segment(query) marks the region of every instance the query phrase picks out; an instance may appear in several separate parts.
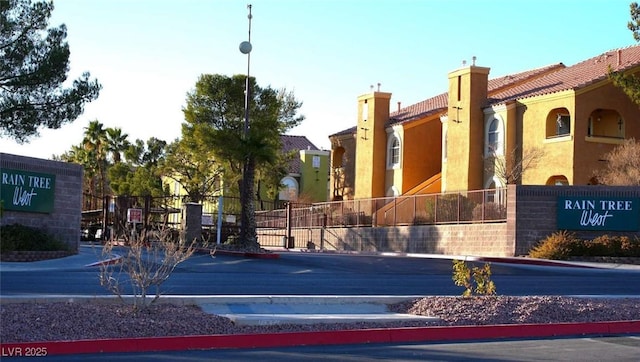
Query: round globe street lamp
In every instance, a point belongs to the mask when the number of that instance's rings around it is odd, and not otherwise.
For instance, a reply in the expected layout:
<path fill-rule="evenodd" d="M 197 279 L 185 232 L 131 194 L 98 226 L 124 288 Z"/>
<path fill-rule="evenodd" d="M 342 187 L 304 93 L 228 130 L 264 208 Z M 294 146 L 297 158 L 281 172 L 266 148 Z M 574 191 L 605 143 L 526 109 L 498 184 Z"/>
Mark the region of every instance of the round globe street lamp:
<path fill-rule="evenodd" d="M 247 6 L 249 14 L 248 15 L 249 24 L 248 29 L 248 40 L 240 43 L 239 48 L 240 52 L 247 55 L 247 74 L 245 86 L 245 103 L 244 126 L 244 133 L 245 139 L 248 138 L 249 124 L 249 110 L 250 88 L 250 53 L 252 49 L 251 38 L 251 24 L 252 16 L 251 11 L 252 5 L 248 4 Z"/>

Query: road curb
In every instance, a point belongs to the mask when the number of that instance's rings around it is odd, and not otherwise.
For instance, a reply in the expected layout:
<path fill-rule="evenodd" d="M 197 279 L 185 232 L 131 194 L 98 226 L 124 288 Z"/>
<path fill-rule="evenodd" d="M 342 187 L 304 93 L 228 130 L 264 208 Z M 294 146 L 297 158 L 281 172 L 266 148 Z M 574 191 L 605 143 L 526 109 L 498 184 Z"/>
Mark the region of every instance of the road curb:
<path fill-rule="evenodd" d="M 211 254 L 212 256 L 219 255 L 224 255 L 242 257 L 258 259 L 277 259 L 281 257 L 278 253 L 268 252 L 263 253 L 249 252 L 233 251 L 216 249 L 200 248 L 195 251 L 200 254 Z"/>
<path fill-rule="evenodd" d="M 85 265 L 85 267 L 103 266 L 115 264 L 120 262 L 123 256 L 117 255 L 114 257 L 109 259 L 96 262 L 88 264 Z"/>
<path fill-rule="evenodd" d="M 293 332 L 265 334 L 215 335 L 108 339 L 41 342 L 9 343 L 0 344 L 3 355 L 8 357 L 11 352 L 31 350 L 40 351 L 47 355 L 91 354 L 106 353 L 151 352 L 190 350 L 266 348 L 320 345 L 332 345 L 386 343 L 444 342 L 481 340 L 543 338 L 580 336 L 598 336 L 640 333 L 640 321 L 618 321 L 612 322 L 539 324 L 525 324 L 474 326 L 419 327 L 405 328 L 350 330 L 311 332 Z"/>

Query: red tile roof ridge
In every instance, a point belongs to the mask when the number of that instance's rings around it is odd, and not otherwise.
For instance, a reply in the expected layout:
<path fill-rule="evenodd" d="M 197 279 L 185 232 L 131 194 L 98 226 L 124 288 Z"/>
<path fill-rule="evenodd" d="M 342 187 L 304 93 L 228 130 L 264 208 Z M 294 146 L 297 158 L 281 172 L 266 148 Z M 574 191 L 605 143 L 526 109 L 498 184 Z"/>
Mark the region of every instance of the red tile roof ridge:
<path fill-rule="evenodd" d="M 608 78 L 609 66 L 614 71 L 625 71 L 632 68 L 640 66 L 640 45 L 637 45 L 610 50 L 575 64 L 548 74 L 530 81 L 502 91 L 492 94 L 488 103 L 491 105 L 499 104 L 518 99 L 522 99 L 569 90 L 577 90 L 604 80 Z"/>

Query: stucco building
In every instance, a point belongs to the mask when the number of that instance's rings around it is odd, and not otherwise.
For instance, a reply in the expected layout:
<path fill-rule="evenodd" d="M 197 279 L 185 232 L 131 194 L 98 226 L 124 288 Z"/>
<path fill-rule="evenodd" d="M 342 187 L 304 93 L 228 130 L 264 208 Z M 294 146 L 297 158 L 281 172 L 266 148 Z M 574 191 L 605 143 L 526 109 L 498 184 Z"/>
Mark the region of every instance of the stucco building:
<path fill-rule="evenodd" d="M 640 139 L 640 108 L 607 78 L 609 69 L 635 74 L 640 71 L 640 45 L 612 50 L 570 66 L 559 63 L 497 78 L 490 79 L 490 68 L 476 65 L 475 58 L 471 64 L 448 73 L 449 88 L 443 93 L 406 107 L 391 109 L 391 93 L 377 91 L 357 97 L 358 115 L 355 126 L 331 135 L 331 172 L 330 193 L 333 200 L 367 198 L 497 188 L 511 184 L 540 185 L 587 185 L 597 183 L 594 171 L 604 166 L 603 155 L 628 138 Z M 517 170 L 522 162 L 532 161 L 521 173 L 504 172 Z"/>

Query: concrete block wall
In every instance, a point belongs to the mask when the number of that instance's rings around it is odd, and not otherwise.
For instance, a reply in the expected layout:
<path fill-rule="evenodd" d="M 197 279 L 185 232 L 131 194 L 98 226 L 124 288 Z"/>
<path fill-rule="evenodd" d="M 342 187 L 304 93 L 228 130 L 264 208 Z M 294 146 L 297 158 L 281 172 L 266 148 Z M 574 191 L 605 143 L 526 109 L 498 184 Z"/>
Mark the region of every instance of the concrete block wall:
<path fill-rule="evenodd" d="M 516 186 L 512 185 L 508 188 L 507 225 L 509 241 L 515 244 L 515 255 L 524 255 L 539 242 L 558 230 L 557 223 L 557 197 L 563 196 L 603 198 L 607 197 L 620 198 L 629 197 L 640 198 L 640 187 L 634 186 L 545 186 L 523 185 Z M 632 237 L 640 237 L 640 233 L 636 232 L 591 231 L 576 231 L 575 234 L 581 239 L 592 239 L 604 234 L 611 235 L 624 235 Z"/>
<path fill-rule="evenodd" d="M 512 256 L 513 247 L 506 240 L 507 225 L 505 222 L 497 223 L 446 225 L 430 225 L 387 227 L 351 227 L 319 229 L 292 229 L 292 235 L 295 239 L 295 248 L 306 248 L 309 240 L 318 248 L 330 250 L 366 252 L 384 252 L 461 255 L 504 256 Z M 282 233 L 282 230 L 274 230 L 273 233 Z M 266 230 L 260 230 L 261 234 L 266 234 Z"/>
<path fill-rule="evenodd" d="M 16 223 L 41 229 L 55 236 L 60 240 L 66 243 L 74 250 L 78 249 L 80 237 L 82 202 L 82 177 L 83 169 L 81 165 L 56 161 L 28 157 L 4 153 L 0 153 L 0 168 L 11 169 L 51 174 L 56 174 L 54 208 L 52 213 L 40 213 L 5 210 L 0 220 L 0 225 L 7 225 Z"/>

